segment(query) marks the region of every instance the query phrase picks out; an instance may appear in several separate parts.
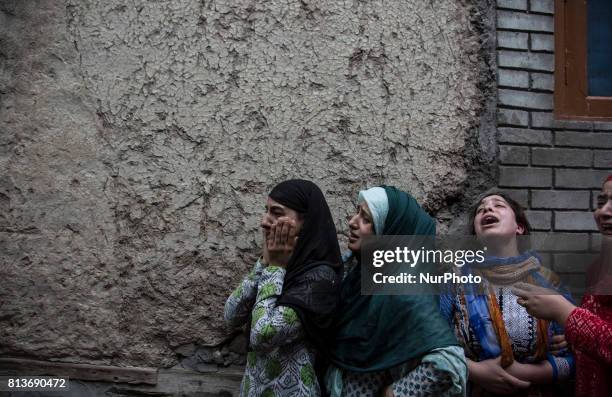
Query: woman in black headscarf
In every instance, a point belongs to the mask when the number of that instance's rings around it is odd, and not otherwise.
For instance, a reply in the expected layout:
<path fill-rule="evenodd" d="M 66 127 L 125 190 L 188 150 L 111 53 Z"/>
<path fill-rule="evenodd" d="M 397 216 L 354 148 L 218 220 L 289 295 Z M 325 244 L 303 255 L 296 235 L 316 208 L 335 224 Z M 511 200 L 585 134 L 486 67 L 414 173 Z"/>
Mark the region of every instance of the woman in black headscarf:
<path fill-rule="evenodd" d="M 241 396 L 282 396 L 287 395 L 318 396 L 322 393 L 317 377 L 324 365 L 324 357 L 317 352 L 327 352 L 333 314 L 338 303 L 341 274 L 341 263 L 340 252 L 332 217 L 322 192 L 313 182 L 302 180 L 290 180 L 281 183 L 274 188 L 269 195 L 261 225 L 264 237 L 263 256 L 257 262 L 253 270 L 227 300 L 225 307 L 225 319 L 234 326 L 240 326 L 246 323 L 249 331 L 249 349 L 245 373 L 241 387 Z"/>

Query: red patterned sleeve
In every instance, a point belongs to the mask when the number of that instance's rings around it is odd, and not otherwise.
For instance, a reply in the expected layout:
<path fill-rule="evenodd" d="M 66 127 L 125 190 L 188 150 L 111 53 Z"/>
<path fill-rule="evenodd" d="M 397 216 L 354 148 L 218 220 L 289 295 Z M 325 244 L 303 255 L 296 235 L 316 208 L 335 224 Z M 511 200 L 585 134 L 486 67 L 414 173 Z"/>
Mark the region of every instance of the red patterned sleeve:
<path fill-rule="evenodd" d="M 567 320 L 565 331 L 565 335 L 568 342 L 576 349 L 591 356 L 595 360 L 608 365 L 612 365 L 612 324 L 605 321 L 587 309 L 581 308 L 576 308 L 570 314 Z"/>

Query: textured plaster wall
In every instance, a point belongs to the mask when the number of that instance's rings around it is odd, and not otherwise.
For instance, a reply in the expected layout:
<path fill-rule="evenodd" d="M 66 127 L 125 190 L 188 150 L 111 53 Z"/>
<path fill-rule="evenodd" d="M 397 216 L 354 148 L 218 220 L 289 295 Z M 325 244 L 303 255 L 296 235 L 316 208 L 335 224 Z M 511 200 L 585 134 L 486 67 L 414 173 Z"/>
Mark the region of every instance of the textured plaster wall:
<path fill-rule="evenodd" d="M 317 181 L 326 193 L 341 234 L 357 190 L 378 183 L 396 184 L 413 192 L 447 227 L 467 188 L 489 183 L 491 171 L 485 166 L 494 153 L 485 121 L 492 77 L 488 54 L 487 8 L 463 0 L 311 1 L 265 0 L 135 1 L 1 1 L 0 6 L 0 251 L 0 354 L 115 364 L 166 366 L 176 363 L 176 346 L 192 343 L 210 345 L 221 343 L 231 334 L 221 321 L 223 301 L 259 252 L 259 221 L 267 191 L 277 182 L 296 175 Z"/>

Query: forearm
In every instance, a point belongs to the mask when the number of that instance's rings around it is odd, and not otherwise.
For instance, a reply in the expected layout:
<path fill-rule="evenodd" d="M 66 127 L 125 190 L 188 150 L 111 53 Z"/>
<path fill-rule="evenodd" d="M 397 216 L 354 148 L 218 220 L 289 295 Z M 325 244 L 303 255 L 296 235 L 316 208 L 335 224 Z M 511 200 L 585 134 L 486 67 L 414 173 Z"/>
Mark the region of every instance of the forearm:
<path fill-rule="evenodd" d="M 232 293 L 226 302 L 224 310 L 224 319 L 232 326 L 237 327 L 243 325 L 247 320 L 255 302 L 255 299 L 257 291 L 258 280 L 261 274 L 263 266 L 258 260 L 254 267 L 247 277 L 244 278 L 241 283 Z"/>
<path fill-rule="evenodd" d="M 521 380 L 533 383 L 542 384 L 547 384 L 552 382 L 553 376 L 553 370 L 551 365 L 547 360 L 536 364 L 522 364 L 515 361 L 513 364 L 504 369 L 511 375 Z M 484 368 L 477 362 L 467 359 L 468 363 L 468 379 L 472 382 L 479 383 L 482 378 L 486 377 L 486 368 Z"/>
<path fill-rule="evenodd" d="M 292 308 L 284 306 L 277 306 L 276 302 L 282 291 L 285 270 L 278 267 L 267 267 L 262 273 L 257 293 L 256 301 L 253 310 L 250 339 L 250 345 L 253 350 L 258 351 L 269 351 L 279 346 L 291 343 L 303 336 L 303 330 L 297 314 Z"/>
<path fill-rule="evenodd" d="M 466 359 L 468 370 L 468 381 L 478 383 L 479 378 L 480 380 L 481 371 L 480 367 L 477 362 L 470 359 L 466 357 Z"/>
<path fill-rule="evenodd" d="M 591 356 L 598 361 L 608 365 L 612 365 L 612 325 L 586 309 L 582 308 L 577 308 L 567 317 L 566 328 L 566 336 L 567 340 L 574 348 Z"/>
<path fill-rule="evenodd" d="M 524 364 L 515 362 L 506 369 L 510 374 L 519 379 L 534 384 L 549 384 L 570 378 L 574 371 L 574 361 L 573 356 L 569 355 L 563 357 L 559 357 L 549 354 L 547 360 L 532 364 L 528 363 Z"/>
<path fill-rule="evenodd" d="M 530 382 L 533 384 L 549 384 L 553 382 L 553 369 L 551 364 L 547 361 L 540 361 L 542 362 L 531 364 L 520 364 L 520 369 L 517 371 L 507 371 L 512 375 L 522 380 Z"/>

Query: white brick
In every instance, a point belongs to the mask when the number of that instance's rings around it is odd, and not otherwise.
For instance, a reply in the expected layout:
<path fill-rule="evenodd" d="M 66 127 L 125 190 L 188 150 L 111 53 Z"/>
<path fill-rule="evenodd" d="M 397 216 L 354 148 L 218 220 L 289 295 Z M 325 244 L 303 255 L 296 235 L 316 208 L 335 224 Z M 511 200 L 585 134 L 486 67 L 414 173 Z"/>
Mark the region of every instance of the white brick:
<path fill-rule="evenodd" d="M 603 168 L 612 169 L 612 150 L 609 150 L 605 151 L 595 151 L 594 154 L 594 166 L 598 168 Z"/>
<path fill-rule="evenodd" d="M 529 147 L 523 146 L 510 146 L 502 145 L 499 147 L 500 151 L 500 161 L 502 164 L 513 165 L 527 165 L 529 162 Z"/>
<path fill-rule="evenodd" d="M 542 73 L 530 73 L 531 81 L 531 88 L 541 90 L 554 91 L 554 75 L 550 74 Z"/>
<path fill-rule="evenodd" d="M 549 131 L 533 130 L 517 128 L 498 128 L 498 142 L 503 143 L 529 144 L 536 145 L 552 145 L 552 133 Z"/>
<path fill-rule="evenodd" d="M 538 71 L 553 72 L 554 70 L 554 55 L 545 53 L 533 53 L 513 51 L 501 50 L 498 53 L 498 65 L 501 67 L 506 67 L 526 69 Z"/>
<path fill-rule="evenodd" d="M 527 0 L 497 0 L 497 6 L 500 8 L 516 9 L 521 10 L 527 10 Z"/>
<path fill-rule="evenodd" d="M 554 13 L 554 0 L 531 0 L 530 3 L 530 11 L 543 13 L 552 14 Z"/>
<path fill-rule="evenodd" d="M 533 230 L 551 230 L 551 225 L 552 213 L 549 211 L 537 211 L 529 210 L 524 212 L 525 214 L 530 224 L 530 225 Z"/>
<path fill-rule="evenodd" d="M 528 34 L 526 33 L 517 32 L 497 31 L 497 42 L 498 48 L 506 48 L 513 49 L 528 50 Z"/>
<path fill-rule="evenodd" d="M 527 208 L 528 206 L 528 190 L 522 189 L 500 189 L 500 190 L 519 203 L 523 208 Z"/>
<path fill-rule="evenodd" d="M 554 21 L 552 16 L 532 14 L 528 14 L 520 12 L 497 10 L 497 25 L 498 29 L 505 29 L 522 30 L 544 32 L 554 32 Z"/>
<path fill-rule="evenodd" d="M 595 121 L 594 120 L 593 125 L 594 130 L 612 130 L 612 122 L 600 121 Z"/>
<path fill-rule="evenodd" d="M 526 111 L 514 109 L 498 108 L 497 115 L 498 125 L 507 125 L 514 126 L 527 127 L 529 120 L 529 113 Z"/>
<path fill-rule="evenodd" d="M 552 190 L 533 190 L 531 200 L 532 208 L 563 209 L 582 209 L 587 210 L 589 209 L 590 195 L 590 191 Z"/>
<path fill-rule="evenodd" d="M 597 202 L 598 196 L 601 192 L 601 189 L 591 190 L 591 205 L 589 208 L 589 209 L 594 210 L 597 208 L 598 204 Z M 603 182 L 602 180 L 602 184 L 603 186 Z"/>
<path fill-rule="evenodd" d="M 555 166 L 582 167 L 591 167 L 593 155 L 591 150 L 585 149 L 548 148 L 533 148 L 532 157 L 532 165 Z"/>
<path fill-rule="evenodd" d="M 554 122 L 553 113 L 547 112 L 531 112 L 531 126 L 534 128 L 549 128 L 553 127 Z"/>
<path fill-rule="evenodd" d="M 530 236 L 533 246 L 539 251 L 559 251 L 563 252 L 574 251 L 581 251 L 589 249 L 589 233 L 558 233 L 550 234 L 548 233 L 544 234 L 535 232 Z"/>
<path fill-rule="evenodd" d="M 501 166 L 499 169 L 499 187 L 548 187 L 552 185 L 552 169 L 548 168 L 524 167 L 515 167 Z"/>
<path fill-rule="evenodd" d="M 602 183 L 608 175 L 609 171 L 605 170 L 579 169 L 555 169 L 555 186 L 563 188 L 590 188 L 597 189 L 601 188 Z"/>
<path fill-rule="evenodd" d="M 555 212 L 555 230 L 566 231 L 595 231 L 597 228 L 591 211 L 567 211 L 559 212 Z"/>
<path fill-rule="evenodd" d="M 528 72 L 505 69 L 500 68 L 498 71 L 498 86 L 504 86 L 522 88 L 529 88 L 529 76 Z"/>
<path fill-rule="evenodd" d="M 584 132 L 562 131 L 558 131 L 555 136 L 557 146 L 567 146 L 590 147 L 602 149 L 607 148 L 612 148 L 612 133 L 594 133 Z"/>
<path fill-rule="evenodd" d="M 593 121 L 578 120 L 574 120 L 560 119 L 558 120 L 554 120 L 554 128 L 573 130 L 593 130 Z"/>
<path fill-rule="evenodd" d="M 544 34 L 530 33 L 531 43 L 531 50 L 536 51 L 545 51 L 554 52 L 554 35 Z"/>
<path fill-rule="evenodd" d="M 539 93 L 520 91 L 505 89 L 498 89 L 499 104 L 509 106 L 543 110 L 553 110 L 553 98 L 552 94 Z"/>

